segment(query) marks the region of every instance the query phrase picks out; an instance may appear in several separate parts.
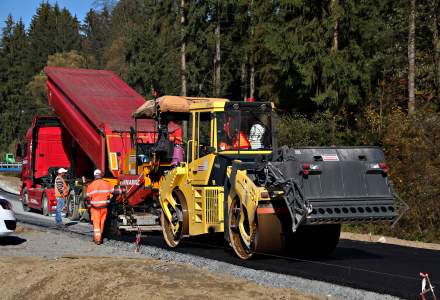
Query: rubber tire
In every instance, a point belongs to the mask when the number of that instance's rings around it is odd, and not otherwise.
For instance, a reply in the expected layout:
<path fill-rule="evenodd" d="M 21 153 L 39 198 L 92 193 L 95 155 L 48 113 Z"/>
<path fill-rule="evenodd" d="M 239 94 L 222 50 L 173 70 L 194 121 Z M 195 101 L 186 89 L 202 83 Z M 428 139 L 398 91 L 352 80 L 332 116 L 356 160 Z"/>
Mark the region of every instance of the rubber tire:
<path fill-rule="evenodd" d="M 45 216 L 49 216 L 49 206 L 48 199 L 46 194 L 43 194 L 42 199 L 42 214 Z"/>
<path fill-rule="evenodd" d="M 71 190 L 68 196 L 67 202 L 66 204 L 67 216 L 71 221 L 75 221 L 79 220 L 80 216 L 79 211 L 79 201 L 75 201 L 78 196 L 77 194 L 76 196 L 74 190 Z M 73 210 L 71 210 L 71 203 L 73 200 Z"/>
<path fill-rule="evenodd" d="M 27 189 L 25 186 L 22 191 L 21 201 L 23 210 L 24 212 L 28 212 L 30 211 L 29 204 L 29 198 L 28 194 Z M 24 199 L 26 195 L 26 205 Z"/>
<path fill-rule="evenodd" d="M 117 209 L 117 204 L 115 203 L 111 203 L 108 208 L 107 220 L 106 220 L 104 228 L 103 237 L 104 238 L 106 238 L 118 240 L 123 234 L 123 233 L 119 228 L 119 223 L 117 219 L 118 214 Z"/>
<path fill-rule="evenodd" d="M 108 222 L 108 226 L 103 235 L 104 238 L 108 237 L 106 238 L 117 240 L 122 236 L 122 231 L 118 228 L 119 224 L 116 218 L 112 217 L 111 218 Z"/>

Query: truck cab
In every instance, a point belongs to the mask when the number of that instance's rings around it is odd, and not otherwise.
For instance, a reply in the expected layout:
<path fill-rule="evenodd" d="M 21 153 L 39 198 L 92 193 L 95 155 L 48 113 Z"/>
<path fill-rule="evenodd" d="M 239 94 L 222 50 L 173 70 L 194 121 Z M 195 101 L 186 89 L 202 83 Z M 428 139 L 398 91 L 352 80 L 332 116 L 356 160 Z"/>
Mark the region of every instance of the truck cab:
<path fill-rule="evenodd" d="M 72 141 L 57 117 L 47 116 L 35 117 L 23 143 L 18 146 L 17 152 L 20 156 L 22 160 L 22 165 L 20 193 L 23 207 L 25 211 L 32 209 L 42 211 L 43 215 L 48 215 L 55 211 L 56 205 L 56 200 L 54 194 L 54 181 L 57 174 L 57 169 L 63 167 L 67 169 L 71 169 L 71 157 L 70 152 Z"/>

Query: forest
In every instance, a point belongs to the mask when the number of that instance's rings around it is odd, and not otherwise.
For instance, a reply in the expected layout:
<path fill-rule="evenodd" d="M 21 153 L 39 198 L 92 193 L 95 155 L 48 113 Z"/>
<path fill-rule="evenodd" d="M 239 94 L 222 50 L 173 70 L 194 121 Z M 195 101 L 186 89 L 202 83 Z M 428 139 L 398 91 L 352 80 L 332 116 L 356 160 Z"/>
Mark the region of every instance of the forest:
<path fill-rule="evenodd" d="M 395 189 L 410 209 L 393 229 L 388 226 L 358 226 L 351 229 L 431 242 L 440 242 L 440 41 L 439 32 L 440 0 L 330 0 L 316 1 L 294 0 L 118 0 L 98 0 L 83 20 L 79 20 L 68 9 L 42 2 L 36 11 L 28 29 L 22 21 L 9 16 L 2 28 L 0 47 L 0 152 L 13 151 L 16 143 L 23 137 L 35 114 L 50 114 L 47 104 L 42 70 L 45 65 L 105 69 L 115 72 L 147 99 L 154 90 L 162 94 L 221 97 L 233 100 L 273 101 L 280 116 L 277 125 L 278 143 L 292 146 L 309 145 L 378 145 L 385 151 Z"/>

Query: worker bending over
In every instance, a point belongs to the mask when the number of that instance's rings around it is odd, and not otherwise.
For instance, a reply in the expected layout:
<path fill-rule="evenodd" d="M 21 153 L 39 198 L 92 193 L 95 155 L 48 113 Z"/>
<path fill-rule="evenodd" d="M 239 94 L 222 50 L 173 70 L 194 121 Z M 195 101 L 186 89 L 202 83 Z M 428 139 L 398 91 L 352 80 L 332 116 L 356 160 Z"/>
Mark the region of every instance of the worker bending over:
<path fill-rule="evenodd" d="M 97 169 L 94 172 L 94 176 L 95 180 L 88 186 L 87 191 L 87 197 L 89 197 L 90 205 L 91 218 L 93 225 L 94 238 L 94 242 L 98 245 L 102 243 L 102 236 L 107 215 L 107 208 L 110 202 L 110 198 L 112 197 L 113 190 L 113 186 L 108 182 L 102 179 L 102 174 L 101 170 Z"/>

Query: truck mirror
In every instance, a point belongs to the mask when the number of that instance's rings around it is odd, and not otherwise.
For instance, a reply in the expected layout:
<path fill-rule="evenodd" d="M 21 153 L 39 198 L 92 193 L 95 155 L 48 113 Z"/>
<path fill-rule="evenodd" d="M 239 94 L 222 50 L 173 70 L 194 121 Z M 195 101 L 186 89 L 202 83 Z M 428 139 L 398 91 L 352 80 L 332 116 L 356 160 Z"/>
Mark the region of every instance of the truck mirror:
<path fill-rule="evenodd" d="M 20 157 L 21 159 L 22 155 L 22 149 L 21 144 L 17 144 L 16 147 L 16 155 L 14 155 L 18 158 Z"/>

